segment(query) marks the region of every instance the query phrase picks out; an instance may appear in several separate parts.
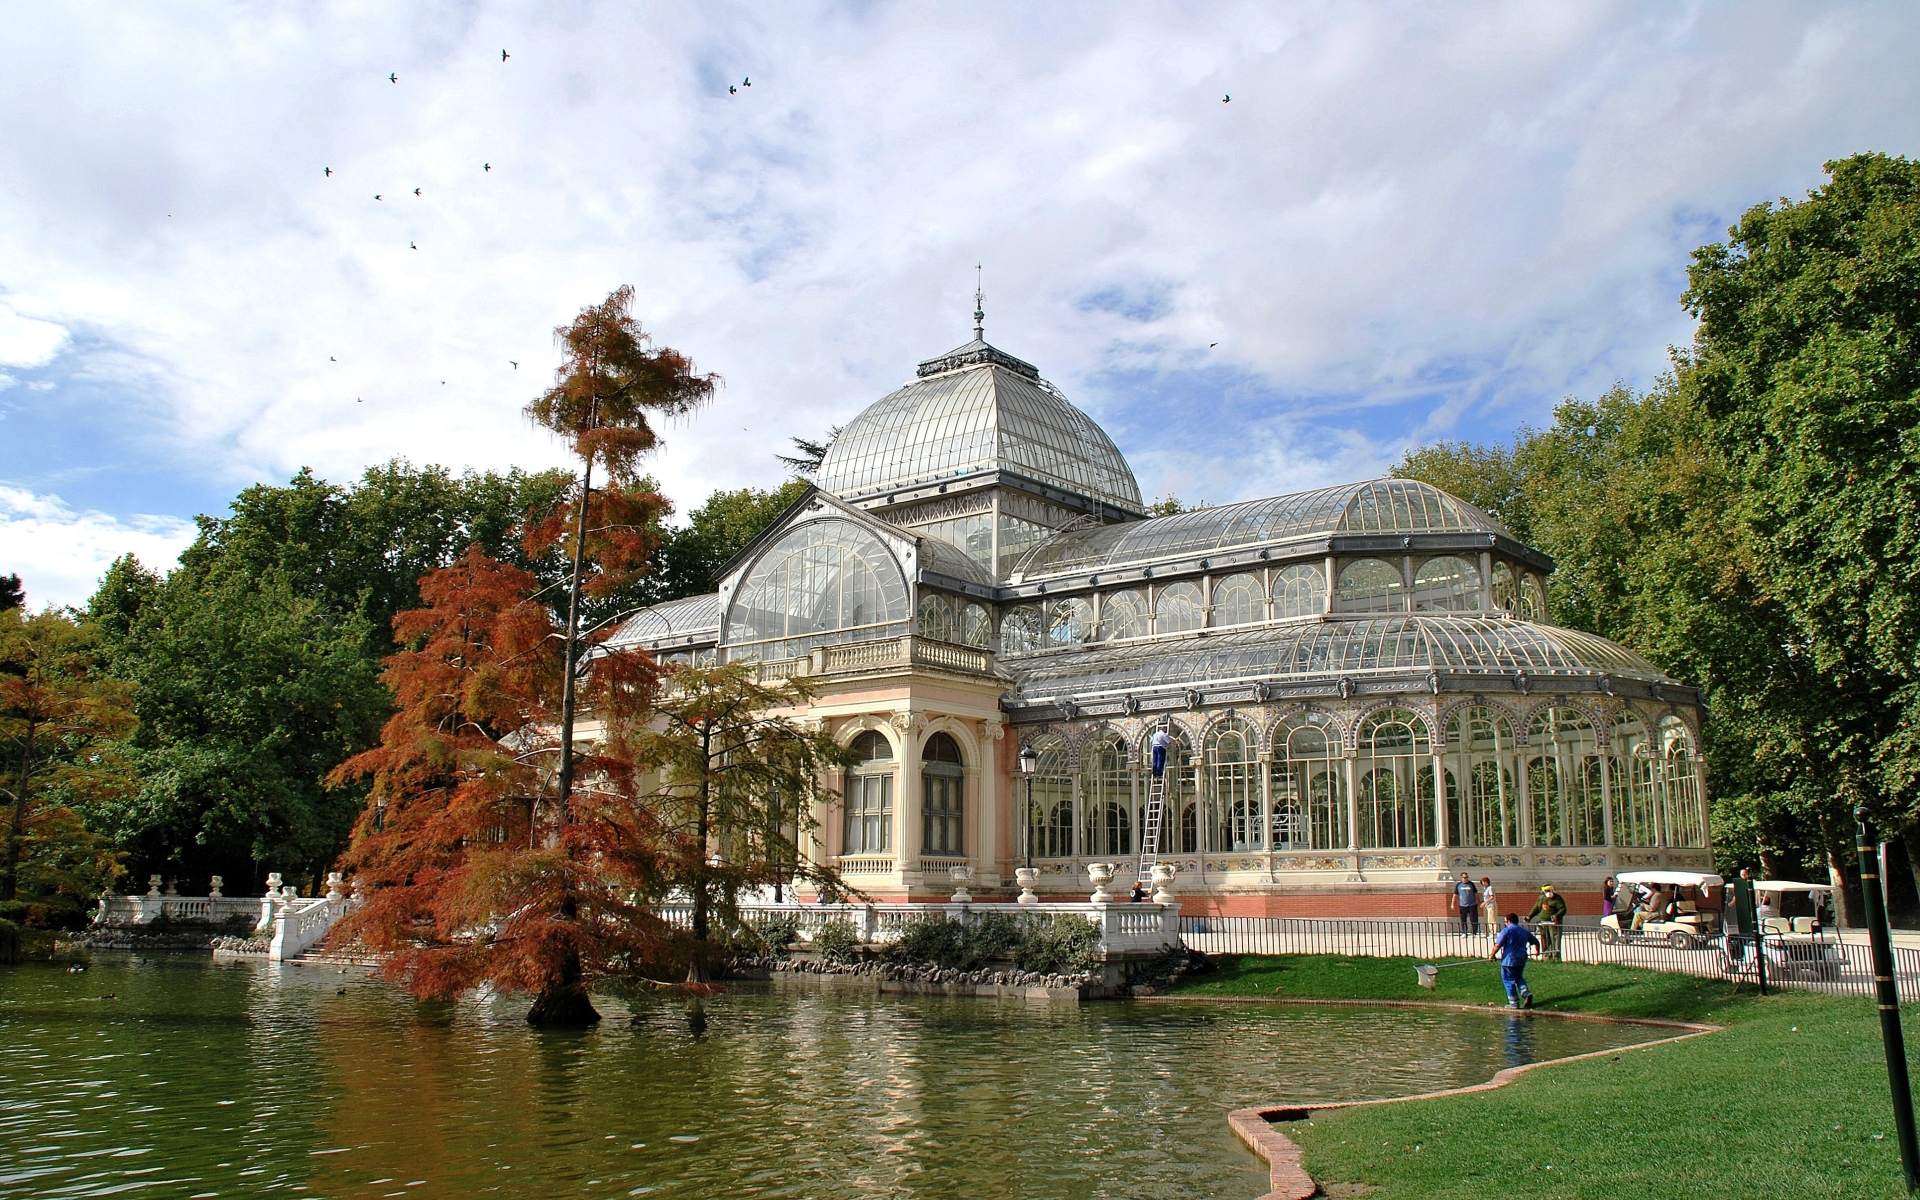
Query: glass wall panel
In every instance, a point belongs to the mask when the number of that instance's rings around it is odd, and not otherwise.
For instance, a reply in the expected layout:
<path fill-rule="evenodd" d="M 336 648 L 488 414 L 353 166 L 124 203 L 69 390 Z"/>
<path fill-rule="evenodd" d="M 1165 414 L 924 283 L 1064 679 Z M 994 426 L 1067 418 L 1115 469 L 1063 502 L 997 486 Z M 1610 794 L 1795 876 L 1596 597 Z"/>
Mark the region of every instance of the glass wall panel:
<path fill-rule="evenodd" d="M 1398 567 L 1384 560 L 1371 558 L 1351 561 L 1340 567 L 1335 610 L 1348 613 L 1392 613 L 1405 611 L 1404 582 Z"/>
<path fill-rule="evenodd" d="M 1055 646 L 1080 644 L 1092 641 L 1095 637 L 1093 602 L 1083 597 L 1071 597 L 1054 602 L 1047 607 L 1047 642 Z"/>
<path fill-rule="evenodd" d="M 1127 763 L 1125 746 L 1118 736 L 1106 735 L 1082 749 L 1082 800 L 1085 813 L 1086 854 L 1098 856 L 1126 856 L 1133 854 L 1132 819 L 1133 796 L 1132 779 Z"/>
<path fill-rule="evenodd" d="M 1026 654 L 1045 648 L 1045 620 L 1039 608 L 1032 606 L 1017 606 L 1006 611 L 1001 621 L 1000 652 L 1009 655 Z"/>
<path fill-rule="evenodd" d="M 1326 581 L 1322 568 L 1309 564 L 1295 564 L 1285 568 L 1276 576 L 1273 587 L 1274 615 L 1281 619 L 1318 615 L 1325 611 Z"/>
<path fill-rule="evenodd" d="M 1252 731 L 1239 721 L 1222 722 L 1209 734 L 1206 756 L 1208 777 L 1209 831 L 1209 849 L 1215 851 L 1258 852 L 1266 848 L 1266 825 Z"/>
<path fill-rule="evenodd" d="M 923 854 L 931 856 L 958 856 L 963 854 L 964 770 L 958 745 L 949 734 L 937 733 L 928 739 L 922 766 L 923 782 Z"/>
<path fill-rule="evenodd" d="M 1101 603 L 1102 636 L 1106 641 L 1141 637 L 1149 633 L 1149 612 L 1145 592 L 1138 590 L 1123 590 L 1104 596 Z"/>
<path fill-rule="evenodd" d="M 1516 576 L 1510 565 L 1502 561 L 1496 561 L 1493 566 L 1490 590 L 1493 604 L 1496 610 L 1511 613 L 1516 611 L 1518 603 L 1518 586 Z"/>
<path fill-rule="evenodd" d="M 1592 846 L 1604 844 L 1604 802 L 1597 739 L 1591 724 L 1575 709 L 1552 707 L 1542 711 L 1530 726 L 1527 777 L 1533 844 L 1540 846 Z"/>
<path fill-rule="evenodd" d="M 984 606 L 976 603 L 967 603 L 963 609 L 961 639 L 965 644 L 978 647 L 989 647 L 992 639 L 992 627 L 990 614 Z"/>
<path fill-rule="evenodd" d="M 1037 857 L 1070 857 L 1074 855 L 1073 781 L 1068 768 L 1068 757 L 1065 747 L 1055 739 L 1046 739 L 1035 743 L 1038 759 L 1035 772 L 1027 781 L 1031 789 L 1028 825 L 1032 856 Z"/>
<path fill-rule="evenodd" d="M 1515 743 L 1510 724 L 1496 709 L 1475 706 L 1456 714 L 1447 727 L 1445 754 L 1450 833 L 1454 846 L 1514 846 L 1520 844 L 1520 796 L 1514 781 Z"/>
<path fill-rule="evenodd" d="M 1656 759 L 1645 727 L 1637 715 L 1627 712 L 1616 722 L 1611 735 L 1611 753 L 1608 763 L 1611 781 L 1614 845 L 1655 847 L 1658 843 L 1658 800 L 1655 787 Z"/>
<path fill-rule="evenodd" d="M 917 629 L 920 636 L 944 642 L 955 641 L 955 625 L 952 603 L 948 598 L 937 593 L 927 592 L 919 600 L 917 616 Z"/>
<path fill-rule="evenodd" d="M 1155 632 L 1162 634 L 1198 629 L 1202 626 L 1204 613 L 1202 591 L 1196 583 L 1181 581 L 1156 589 L 1155 602 Z"/>
<path fill-rule="evenodd" d="M 992 547 L 993 517 L 991 512 L 983 512 L 952 519 L 911 525 L 915 532 L 937 539 L 960 550 L 990 573 L 994 568 Z"/>
<path fill-rule="evenodd" d="M 1347 794 L 1337 732 L 1324 714 L 1308 713 L 1289 722 L 1275 733 L 1271 830 L 1274 850 L 1319 850 L 1346 849 L 1349 844 L 1347 825 Z"/>
<path fill-rule="evenodd" d="M 1518 614 L 1521 619 L 1531 622 L 1542 622 L 1546 620 L 1547 611 L 1545 593 L 1539 577 L 1529 573 L 1522 577 L 1518 600 Z"/>
<path fill-rule="evenodd" d="M 790 531 L 770 548 L 747 574 L 729 610 L 728 639 L 736 654 L 764 659 L 797 657 L 820 645 L 905 634 L 908 609 L 905 579 L 895 560 L 878 538 L 854 522 L 837 518 L 809 522 Z"/>
<path fill-rule="evenodd" d="M 1213 582 L 1211 623 L 1215 626 L 1232 626 L 1260 622 L 1266 619 L 1265 589 L 1262 576 L 1251 573 L 1241 573 L 1218 578 Z"/>
<path fill-rule="evenodd" d="M 1418 612 L 1454 612 L 1479 611 L 1481 604 L 1481 579 L 1478 567 L 1467 559 L 1448 555 L 1429 559 L 1417 569 L 1414 587 L 1414 609 Z"/>
<path fill-rule="evenodd" d="M 1429 733 L 1421 717 L 1407 709 L 1388 709 L 1365 720 L 1359 733 L 1356 775 L 1359 782 L 1359 845 L 1363 848 L 1397 848 L 1433 845 L 1434 780 Z"/>
<path fill-rule="evenodd" d="M 1056 531 L 1048 526 L 1008 515 L 1003 512 L 1000 518 L 999 531 L 1000 536 L 998 577 L 1004 579 L 1013 571 L 1020 569 L 1021 562 L 1032 548 L 1053 535 Z"/>
<path fill-rule="evenodd" d="M 1663 749 L 1664 785 L 1661 789 L 1668 846 L 1693 848 L 1706 846 L 1704 817 L 1697 759 L 1694 753 L 1691 738 L 1683 722 L 1678 717 L 1668 716 L 1661 721 L 1659 731 Z"/>
<path fill-rule="evenodd" d="M 892 807 L 894 768 L 892 747 L 883 734 L 869 730 L 857 737 L 852 746 L 861 759 L 846 775 L 842 853 L 848 855 L 891 853 Z"/>

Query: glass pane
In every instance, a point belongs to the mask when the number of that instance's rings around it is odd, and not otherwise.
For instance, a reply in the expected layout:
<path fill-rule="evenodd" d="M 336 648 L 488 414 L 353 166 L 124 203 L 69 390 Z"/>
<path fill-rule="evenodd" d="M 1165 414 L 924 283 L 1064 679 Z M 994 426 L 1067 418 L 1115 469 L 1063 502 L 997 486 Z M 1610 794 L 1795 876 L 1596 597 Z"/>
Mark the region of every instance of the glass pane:
<path fill-rule="evenodd" d="M 1156 589 L 1155 604 L 1156 615 L 1155 631 L 1162 634 L 1202 628 L 1204 612 L 1202 591 L 1197 584 L 1181 581 Z"/>
<path fill-rule="evenodd" d="M 1214 580 L 1212 595 L 1212 625 L 1217 626 L 1231 626 L 1258 622 L 1266 620 L 1264 583 L 1260 575 L 1242 573 Z"/>
<path fill-rule="evenodd" d="M 1374 613 L 1385 614 L 1405 611 L 1403 600 L 1404 584 L 1398 567 L 1381 559 L 1361 559 L 1346 563 L 1340 569 L 1338 580 L 1337 610 L 1348 613 Z"/>
<path fill-rule="evenodd" d="M 1480 611 L 1481 576 L 1478 567 L 1467 559 L 1455 556 L 1440 556 L 1428 560 L 1419 567 L 1415 575 L 1414 610 L 1421 612 L 1459 612 Z"/>
<path fill-rule="evenodd" d="M 1273 597 L 1276 617 L 1283 619 L 1322 614 L 1325 609 L 1326 585 L 1324 573 L 1318 565 L 1296 564 L 1282 570 L 1274 581 Z"/>
<path fill-rule="evenodd" d="M 1112 593 L 1102 598 L 1102 636 L 1107 640 L 1125 639 L 1145 636 L 1148 632 L 1149 617 L 1146 595 L 1137 589 Z"/>
<path fill-rule="evenodd" d="M 949 642 L 953 641 L 955 632 L 952 603 L 947 597 L 931 592 L 922 595 L 918 604 L 917 627 L 920 636 L 935 640 Z"/>
<path fill-rule="evenodd" d="M 744 579 L 730 609 L 727 640 L 735 649 L 763 659 L 796 657 L 819 645 L 903 634 L 907 617 L 907 594 L 904 575 L 884 545 L 866 529 L 842 518 L 809 522 L 790 531 L 763 555 Z"/>

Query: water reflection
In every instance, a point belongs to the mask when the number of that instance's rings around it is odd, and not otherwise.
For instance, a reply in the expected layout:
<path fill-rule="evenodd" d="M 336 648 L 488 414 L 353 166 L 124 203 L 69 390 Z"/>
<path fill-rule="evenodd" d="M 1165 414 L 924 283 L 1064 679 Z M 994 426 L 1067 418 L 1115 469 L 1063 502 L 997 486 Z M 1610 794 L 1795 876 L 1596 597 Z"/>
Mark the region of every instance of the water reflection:
<path fill-rule="evenodd" d="M 589 1033 L 533 1032 L 523 1024 L 524 1001 L 491 997 L 454 1006 L 420 1005 L 356 970 L 100 962 L 86 975 L 25 966 L 0 976 L 0 1196 L 253 1194 L 299 1188 L 328 1196 L 467 1195 L 866 1197 L 980 1195 L 1250 1197 L 1265 1191 L 1264 1168 L 1233 1141 L 1222 1118 L 1234 1106 L 1282 1098 L 1312 1102 L 1414 1092 L 1481 1080 L 1505 1066 L 1632 1041 L 1635 1031 L 1595 1024 L 1407 1009 L 1049 1004 L 865 997 L 792 990 L 729 993 L 712 999 L 594 997 L 607 1020 Z"/>

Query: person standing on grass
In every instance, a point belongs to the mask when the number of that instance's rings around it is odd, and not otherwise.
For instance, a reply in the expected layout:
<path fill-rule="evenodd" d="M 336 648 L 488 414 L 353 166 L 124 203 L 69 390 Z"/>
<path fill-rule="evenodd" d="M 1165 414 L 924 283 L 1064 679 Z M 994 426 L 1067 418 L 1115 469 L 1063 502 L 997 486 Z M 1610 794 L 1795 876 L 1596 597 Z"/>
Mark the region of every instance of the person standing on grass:
<path fill-rule="evenodd" d="M 1480 894 L 1467 873 L 1462 872 L 1454 889 L 1453 903 L 1460 919 L 1460 936 L 1478 935 L 1480 924 Z"/>
<path fill-rule="evenodd" d="M 1513 1009 L 1532 1009 L 1533 996 L 1524 979 L 1529 947 L 1539 948 L 1539 939 L 1521 924 L 1518 913 L 1508 913 L 1506 919 L 1506 924 L 1495 939 L 1490 958 L 1501 962 L 1501 976 L 1508 998 L 1508 1008 Z"/>
<path fill-rule="evenodd" d="M 1544 885 L 1541 890 L 1541 895 L 1528 916 L 1528 923 L 1539 923 L 1541 936 L 1540 941 L 1542 957 L 1558 957 L 1559 929 L 1567 914 L 1566 901 L 1558 895 L 1553 885 Z"/>
<path fill-rule="evenodd" d="M 1156 728 L 1150 739 L 1151 755 L 1151 773 L 1156 778 L 1162 776 L 1171 740 L 1167 725 L 1163 723 Z"/>
<path fill-rule="evenodd" d="M 1488 914 L 1486 925 L 1489 932 L 1495 932 L 1498 921 L 1497 901 L 1494 884 L 1489 877 L 1483 876 L 1479 882 L 1479 902 L 1481 911 Z"/>

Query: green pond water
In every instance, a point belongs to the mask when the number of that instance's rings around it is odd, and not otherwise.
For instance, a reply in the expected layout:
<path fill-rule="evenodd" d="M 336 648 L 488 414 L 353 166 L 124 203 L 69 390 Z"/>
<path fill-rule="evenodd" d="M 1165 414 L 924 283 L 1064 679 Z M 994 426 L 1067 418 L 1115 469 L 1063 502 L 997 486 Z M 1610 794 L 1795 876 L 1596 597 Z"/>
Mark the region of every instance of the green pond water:
<path fill-rule="evenodd" d="M 1501 1067 L 1648 1039 L 1635 1027 L 1428 1010 L 1242 1005 L 1075 1004 L 867 996 L 755 985 L 711 1000 L 595 998 L 606 1020 L 586 1034 L 530 1031 L 523 997 L 426 1006 L 359 970 L 97 957 L 83 974 L 49 964 L 0 969 L 0 1197 L 312 1195 L 318 1196 L 723 1197 L 1256 1197 L 1267 1189 L 1265 1168 L 1227 1131 L 1225 1113 L 1254 1102 L 1375 1098 L 1485 1080 Z"/>

